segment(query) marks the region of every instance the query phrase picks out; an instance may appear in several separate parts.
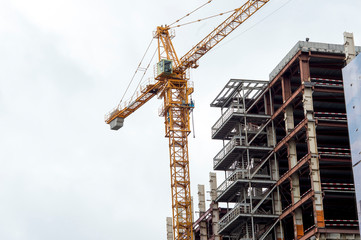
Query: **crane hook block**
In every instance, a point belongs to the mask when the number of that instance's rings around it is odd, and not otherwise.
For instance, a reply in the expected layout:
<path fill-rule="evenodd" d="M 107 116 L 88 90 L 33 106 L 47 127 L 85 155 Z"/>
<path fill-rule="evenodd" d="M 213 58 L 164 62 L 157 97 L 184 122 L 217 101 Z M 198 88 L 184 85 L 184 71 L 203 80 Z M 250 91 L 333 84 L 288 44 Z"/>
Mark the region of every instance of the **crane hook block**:
<path fill-rule="evenodd" d="M 113 130 L 117 130 L 121 128 L 122 127 L 123 127 L 124 118 L 116 117 L 118 118 L 113 119 L 110 123 L 110 129 Z"/>

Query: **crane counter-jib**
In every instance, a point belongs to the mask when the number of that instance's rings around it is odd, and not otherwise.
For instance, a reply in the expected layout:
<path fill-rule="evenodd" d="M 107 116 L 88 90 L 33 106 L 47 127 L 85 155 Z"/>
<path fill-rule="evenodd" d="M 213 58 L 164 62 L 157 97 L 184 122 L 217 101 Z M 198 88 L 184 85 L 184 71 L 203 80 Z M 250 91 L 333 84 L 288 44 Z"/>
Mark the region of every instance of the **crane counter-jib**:
<path fill-rule="evenodd" d="M 135 96 L 135 100 L 132 100 L 127 103 L 122 107 L 121 105 L 114 109 L 109 113 L 105 116 L 105 122 L 110 125 L 111 130 L 117 130 L 123 126 L 124 119 L 134 112 L 144 104 L 156 95 L 163 86 L 165 82 L 158 81 L 157 82 L 149 84 L 142 88 L 138 95 Z"/>

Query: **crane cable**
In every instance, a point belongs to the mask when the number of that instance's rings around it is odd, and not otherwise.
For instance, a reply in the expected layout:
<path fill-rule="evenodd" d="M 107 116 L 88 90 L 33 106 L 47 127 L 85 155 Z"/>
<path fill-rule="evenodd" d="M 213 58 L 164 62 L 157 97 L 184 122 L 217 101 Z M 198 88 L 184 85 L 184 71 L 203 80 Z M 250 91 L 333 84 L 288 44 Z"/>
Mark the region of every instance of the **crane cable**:
<path fill-rule="evenodd" d="M 192 21 L 178 25 L 171 27 L 172 28 L 180 27 L 186 25 L 194 23 L 199 22 L 210 19 L 211 18 L 212 18 L 224 15 L 225 14 L 233 12 L 237 10 L 238 9 L 233 9 L 235 10 L 230 10 L 222 13 L 210 16 L 200 19 Z"/>
<path fill-rule="evenodd" d="M 153 37 L 147 48 L 138 66 L 121 99 L 118 105 L 120 105 L 122 102 L 125 96 L 137 73 L 153 41 Z M 238 35 L 232 39 L 231 39 L 223 44 L 221 45 L 224 45 L 228 43 L 243 34 L 257 25 L 264 20 L 269 17 L 289 3 L 294 0 L 288 0 L 287 2 L 277 9 L 259 21 L 249 28 L 242 32 Z M 206 20 L 236 11 L 238 9 L 234 9 L 234 10 L 227 11 L 219 14 L 214 15 L 200 19 L 181 24 L 171 27 L 172 28 L 180 27 L 186 25 Z M 176 21 L 169 25 L 169 27 L 189 16 L 196 11 L 212 2 L 214 0 L 209 0 L 209 1 L 192 11 Z M 132 96 L 134 96 L 150 65 L 157 51 L 155 51 L 150 61 L 145 69 L 144 68 L 144 73 L 139 82 Z"/>
<path fill-rule="evenodd" d="M 146 74 L 148 69 L 149 69 L 149 67 L 153 60 L 158 50 L 157 48 L 156 48 L 152 56 L 152 57 L 144 71 L 144 72 L 140 80 L 139 81 L 137 86 L 132 96 L 133 97 L 136 93 L 143 79 Z"/>
<path fill-rule="evenodd" d="M 129 88 L 133 81 L 147 53 L 153 41 L 153 37 L 147 48 L 142 58 L 127 87 L 118 105 L 119 106 L 122 102 L 125 96 L 129 89 Z M 203 4 L 199 7 L 187 14 L 181 18 L 177 20 L 168 26 L 171 26 L 176 23 L 180 21 L 189 16 L 198 10 L 212 2 L 214 0 L 208 0 L 207 2 Z M 144 68 L 144 72 L 132 96 L 133 97 L 134 96 L 142 81 L 157 51 L 157 48 L 145 70 Z M 178 27 L 189 24 L 194 22 L 198 22 L 206 19 L 225 14 L 226 13 L 223 13 L 208 17 L 207 18 L 179 25 L 172 27 Z"/>
<path fill-rule="evenodd" d="M 135 77 L 138 71 L 139 70 L 142 63 L 152 43 L 154 38 L 153 37 L 149 44 L 139 64 L 138 65 L 138 66 L 131 79 L 123 95 L 118 105 L 118 106 L 122 103 L 123 99 L 127 92 Z M 149 66 L 149 63 L 146 69 L 147 70 Z"/>
<path fill-rule="evenodd" d="M 129 88 L 133 81 L 148 51 L 153 41 L 153 37 L 147 48 L 142 58 L 127 87 L 118 105 L 119 106 L 122 102 L 125 96 L 129 89 Z M 201 19 L 182 24 L 172 27 L 171 28 L 179 27 L 193 23 L 202 21 L 208 19 L 223 15 L 235 11 L 233 10 L 225 12 L 215 15 L 211 16 Z M 211 3 L 214 0 L 208 0 L 208 1 L 197 8 L 171 24 L 168 26 L 171 26 L 189 16 L 198 10 Z M 156 50 L 151 59 L 151 60 L 147 66 L 144 70 L 144 73 L 139 82 L 132 96 L 132 98 L 135 94 L 149 67 L 151 62 L 155 56 Z"/>
<path fill-rule="evenodd" d="M 168 26 L 171 26 L 176 23 L 180 21 L 189 16 L 198 10 L 212 2 L 214 0 L 207 0 L 209 1 L 205 3 L 199 7 L 189 13 L 177 20 Z"/>
<path fill-rule="evenodd" d="M 227 41 L 220 44 L 215 47 L 214 50 L 219 48 L 225 45 L 239 37 L 259 24 L 277 12 L 282 8 L 289 4 L 289 3 L 293 1 L 294 0 L 286 0 L 286 2 L 272 12 L 267 15 L 263 18 L 243 31 Z"/>

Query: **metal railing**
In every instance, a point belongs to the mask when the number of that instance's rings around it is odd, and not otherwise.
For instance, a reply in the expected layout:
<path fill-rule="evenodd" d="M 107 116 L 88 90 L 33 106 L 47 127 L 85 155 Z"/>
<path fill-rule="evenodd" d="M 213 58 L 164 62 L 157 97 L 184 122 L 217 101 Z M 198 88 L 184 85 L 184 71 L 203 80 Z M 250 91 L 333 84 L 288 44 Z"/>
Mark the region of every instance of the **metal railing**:
<path fill-rule="evenodd" d="M 349 148 L 345 148 L 329 147 L 318 147 L 318 152 L 320 155 L 327 156 L 332 156 L 347 157 L 351 157 L 351 152 Z"/>
<path fill-rule="evenodd" d="M 188 81 L 187 87 L 190 88 L 194 88 L 194 82 L 192 81 Z"/>
<path fill-rule="evenodd" d="M 249 203 L 239 203 L 235 205 L 235 207 L 224 216 L 220 219 L 219 224 L 220 232 L 229 224 L 236 219 L 237 219 L 240 214 L 252 214 L 256 213 L 264 215 L 269 215 L 271 214 L 271 210 L 267 211 L 258 209 L 260 210 L 253 212 Z"/>
<path fill-rule="evenodd" d="M 237 169 L 218 187 L 216 191 L 217 191 L 217 196 L 221 195 L 226 189 L 236 181 L 239 179 L 247 178 L 245 177 L 248 176 L 248 170 L 244 169 Z"/>
<path fill-rule="evenodd" d="M 107 121 L 111 118 L 110 117 L 124 109 L 129 107 L 136 103 L 136 99 L 140 97 L 143 93 L 145 93 L 147 89 L 155 84 L 156 84 L 155 80 L 151 78 L 150 78 L 146 81 L 142 83 L 144 84 L 140 85 L 139 90 L 134 93 L 130 98 L 125 101 L 120 102 L 118 105 L 111 110 L 105 115 L 104 120 Z"/>
<path fill-rule="evenodd" d="M 244 203 L 238 203 L 234 208 L 223 217 L 222 218 L 219 222 L 219 227 L 221 232 L 230 222 L 231 222 L 235 219 L 242 213 L 250 213 L 250 204 Z"/>
<path fill-rule="evenodd" d="M 235 146 L 239 146 L 242 145 L 242 138 L 238 136 L 234 136 L 222 149 L 214 158 L 214 166 L 216 166 L 224 157 L 225 156 L 231 151 L 232 151 Z"/>
<path fill-rule="evenodd" d="M 347 114 L 345 113 L 327 112 L 314 112 L 315 118 L 320 120 L 335 121 L 346 121 L 347 119 Z"/>
<path fill-rule="evenodd" d="M 243 113 L 245 112 L 243 108 L 239 108 L 242 106 L 232 104 L 226 111 L 217 121 L 212 127 L 211 129 L 212 131 L 212 135 L 221 127 L 224 122 L 228 121 L 228 118 L 234 113 Z"/>
<path fill-rule="evenodd" d="M 238 169 L 233 172 L 222 184 L 220 184 L 216 191 L 217 193 L 217 197 L 219 196 L 225 191 L 235 182 L 238 180 L 243 179 L 249 179 L 250 173 L 248 169 L 244 168 L 245 169 Z M 258 172 L 257 176 L 270 179 L 271 177 L 269 173 L 268 174 L 267 169 L 265 169 Z M 265 194 L 264 193 L 263 191 L 261 195 Z"/>
<path fill-rule="evenodd" d="M 164 103 L 163 103 L 159 106 L 158 110 L 158 114 L 160 117 L 164 116 L 165 112 L 165 110 Z"/>

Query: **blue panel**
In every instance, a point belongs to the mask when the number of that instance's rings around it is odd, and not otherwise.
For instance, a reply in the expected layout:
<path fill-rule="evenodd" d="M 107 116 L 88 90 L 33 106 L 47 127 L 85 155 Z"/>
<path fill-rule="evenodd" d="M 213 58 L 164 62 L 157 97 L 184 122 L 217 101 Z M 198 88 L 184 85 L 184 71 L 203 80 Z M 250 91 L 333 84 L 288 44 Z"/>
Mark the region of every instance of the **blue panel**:
<path fill-rule="evenodd" d="M 359 164 L 355 166 L 354 165 L 353 170 L 355 186 L 356 195 L 357 203 L 358 215 L 359 221 L 361 218 L 361 180 L 361 164 Z"/>
<path fill-rule="evenodd" d="M 361 201 L 361 53 L 356 58 L 351 61 L 342 71 L 344 84 L 344 88 L 346 107 L 348 123 L 348 127 L 351 150 L 352 161 L 356 194 L 358 213 L 359 220 L 361 220 L 361 205 L 360 207 Z"/>

